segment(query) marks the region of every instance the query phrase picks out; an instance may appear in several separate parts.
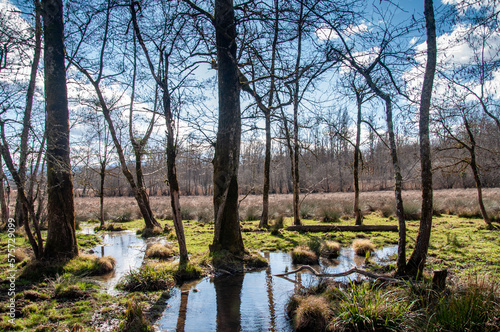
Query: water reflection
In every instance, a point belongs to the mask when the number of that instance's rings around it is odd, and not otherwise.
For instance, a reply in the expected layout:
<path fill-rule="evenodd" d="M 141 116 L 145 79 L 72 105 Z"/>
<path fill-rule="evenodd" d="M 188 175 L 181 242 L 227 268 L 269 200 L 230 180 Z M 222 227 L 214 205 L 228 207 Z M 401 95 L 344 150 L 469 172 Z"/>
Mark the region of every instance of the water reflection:
<path fill-rule="evenodd" d="M 111 256 L 115 258 L 116 262 L 115 270 L 108 274 L 102 276 L 96 277 L 97 280 L 102 281 L 107 292 L 111 294 L 116 294 L 117 291 L 115 287 L 121 277 L 131 270 L 136 269 L 140 267 L 144 258 L 144 254 L 146 249 L 146 242 L 141 238 L 136 236 L 135 232 L 129 231 L 123 231 L 125 232 L 107 233 L 103 235 L 103 245 L 96 246 L 93 250 L 96 255 L 100 257 L 107 256 Z"/>
<path fill-rule="evenodd" d="M 215 278 L 213 282 L 216 291 L 217 313 L 217 331 L 241 331 L 241 321 L 240 312 L 243 282 L 245 275 L 243 274 L 232 276 L 228 276 Z"/>
<path fill-rule="evenodd" d="M 317 278 L 309 273 L 298 273 L 290 276 L 289 280 L 277 277 L 272 277 L 272 274 L 283 273 L 286 269 L 291 270 L 297 268 L 291 261 L 289 253 L 272 252 L 263 254 L 269 262 L 269 267 L 260 271 L 232 276 L 213 278 L 208 277 L 196 282 L 185 284 L 180 288 L 174 289 L 171 298 L 167 300 L 167 308 L 156 325 L 162 331 L 294 331 L 286 316 L 285 307 L 290 296 L 298 287 L 307 286 L 317 282 Z M 364 262 L 365 258 L 356 256 L 351 249 L 342 249 L 340 258 L 336 260 L 322 260 L 321 265 L 315 266 L 316 270 L 328 273 L 336 273 L 345 271 L 355 266 L 360 267 Z M 396 252 L 395 246 L 376 251 L 372 258 L 377 264 Z M 345 281 L 360 279 L 356 274 L 349 277 L 336 278 Z"/>

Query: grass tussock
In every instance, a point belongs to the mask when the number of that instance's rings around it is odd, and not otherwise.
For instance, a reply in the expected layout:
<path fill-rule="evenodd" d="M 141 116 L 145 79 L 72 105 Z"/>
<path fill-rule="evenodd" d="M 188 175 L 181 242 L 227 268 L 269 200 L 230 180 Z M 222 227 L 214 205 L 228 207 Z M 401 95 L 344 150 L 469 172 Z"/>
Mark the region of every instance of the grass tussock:
<path fill-rule="evenodd" d="M 64 266 L 64 271 L 78 276 L 97 275 L 101 275 L 109 273 L 113 271 L 116 264 L 116 260 L 111 256 L 98 257 L 93 255 L 87 255 L 83 254 L 67 262 Z"/>
<path fill-rule="evenodd" d="M 195 280 L 200 278 L 203 274 L 203 272 L 201 268 L 197 265 L 191 262 L 186 262 L 188 263 L 178 264 L 176 269 L 173 274 L 175 280 L 177 284 L 181 284 L 186 281 Z"/>
<path fill-rule="evenodd" d="M 331 316 L 331 310 L 326 299 L 322 297 L 313 295 L 303 297 L 299 297 L 297 301 L 294 320 L 295 330 L 299 332 L 302 331 L 325 331 Z"/>
<path fill-rule="evenodd" d="M 118 289 L 129 291 L 143 291 L 147 292 L 150 291 L 169 290 L 174 284 L 174 279 L 168 266 L 158 263 L 147 263 L 142 266 L 139 269 L 133 270 L 126 274 L 120 281 L 117 286 Z"/>
<path fill-rule="evenodd" d="M 158 243 L 155 243 L 150 246 L 146 251 L 145 255 L 149 258 L 153 258 L 165 260 L 170 258 L 174 255 L 174 251 L 171 245 Z"/>
<path fill-rule="evenodd" d="M 292 255 L 292 262 L 295 264 L 302 264 L 311 265 L 318 264 L 318 255 L 313 251 L 307 247 L 305 246 L 300 246 L 295 248 L 292 252 L 291 257 Z"/>
<path fill-rule="evenodd" d="M 476 276 L 461 284 L 455 285 L 450 292 L 440 299 L 435 307 L 429 326 L 429 331 L 500 331 L 500 295 L 498 283 L 487 279 L 478 279 Z"/>
<path fill-rule="evenodd" d="M 51 281 L 51 285 L 53 289 L 53 298 L 58 299 L 73 300 L 82 298 L 90 296 L 90 294 L 96 292 L 97 286 L 96 284 L 72 277 L 65 278 L 63 277 L 59 277 Z"/>
<path fill-rule="evenodd" d="M 152 228 L 146 228 L 137 231 L 137 234 L 139 234 L 144 238 L 156 237 L 161 235 L 164 233 L 164 229 L 163 229 L 160 227 L 156 227 Z"/>
<path fill-rule="evenodd" d="M 14 259 L 16 263 L 19 263 L 24 261 L 30 259 L 30 256 L 28 252 L 25 248 L 16 248 L 13 254 L 14 255 Z"/>
<path fill-rule="evenodd" d="M 491 332 L 500 330 L 500 293 L 498 283 L 493 280 L 481 279 L 475 277 L 453 285 L 444 292 L 439 293 L 433 290 L 431 283 L 412 283 L 395 285 L 366 282 L 360 284 L 336 285 L 331 281 L 322 281 L 317 285 L 299 290 L 290 299 L 287 306 L 287 314 L 293 319 L 297 330 L 312 331 L 426 331 L 434 332 L 451 331 L 484 331 Z"/>
<path fill-rule="evenodd" d="M 150 322 L 146 319 L 141 305 L 134 299 L 130 299 L 127 303 L 127 307 L 125 315 L 125 320 L 119 326 L 117 331 L 122 332 L 153 332 L 154 329 Z"/>
<path fill-rule="evenodd" d="M 375 246 L 370 240 L 366 239 L 357 239 L 352 243 L 352 247 L 356 255 L 362 256 L 366 256 L 370 254 L 375 250 Z"/>
<path fill-rule="evenodd" d="M 245 253 L 241 255 L 235 255 L 226 250 L 221 250 L 219 251 L 213 252 L 206 255 L 201 259 L 201 264 L 207 266 L 212 266 L 217 270 L 224 273 L 224 272 L 235 273 L 247 271 L 268 266 L 267 260 L 258 253 Z"/>
<path fill-rule="evenodd" d="M 337 258 L 340 254 L 341 247 L 340 243 L 332 241 L 326 241 L 321 244 L 320 251 L 320 256 L 328 259 Z"/>

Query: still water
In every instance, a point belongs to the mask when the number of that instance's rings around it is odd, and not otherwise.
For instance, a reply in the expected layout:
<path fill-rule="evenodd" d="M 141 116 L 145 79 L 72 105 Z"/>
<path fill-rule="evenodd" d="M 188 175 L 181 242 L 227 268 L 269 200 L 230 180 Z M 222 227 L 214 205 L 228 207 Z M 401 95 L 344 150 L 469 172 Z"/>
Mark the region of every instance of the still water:
<path fill-rule="evenodd" d="M 294 331 L 286 317 L 285 308 L 287 301 L 299 285 L 307 286 L 317 282 L 317 278 L 309 273 L 300 273 L 291 275 L 289 280 L 271 275 L 298 268 L 292 262 L 289 254 L 280 252 L 262 253 L 269 262 L 269 267 L 259 271 L 230 276 L 216 277 L 207 277 L 201 280 L 185 284 L 173 290 L 171 298 L 167 300 L 167 307 L 161 318 L 155 324 L 160 331 Z M 360 267 L 364 262 L 364 258 L 355 255 L 351 249 L 343 249 L 338 260 L 323 260 L 319 266 L 315 266 L 316 270 L 331 273 L 342 272 L 356 266 Z M 385 261 L 388 257 L 396 252 L 397 247 L 388 247 L 375 252 L 373 260 L 377 262 Z M 349 281 L 349 277 L 344 277 L 337 280 Z M 351 275 L 351 280 L 361 278 L 355 275 Z"/>
<path fill-rule="evenodd" d="M 318 281 L 315 276 L 307 272 L 290 275 L 289 279 L 271 276 L 298 268 L 292 263 L 290 254 L 281 252 L 265 252 L 261 254 L 269 261 L 269 267 L 253 272 L 229 276 L 209 277 L 184 284 L 180 287 L 175 287 L 171 292 L 171 296 L 166 302 L 166 308 L 159 320 L 155 322 L 156 329 L 163 331 L 294 331 L 285 313 L 285 307 L 289 298 L 298 287 L 311 285 Z M 103 288 L 110 294 L 118 293 L 115 287 L 121 277 L 131 270 L 139 268 L 143 261 L 145 251 L 149 242 L 137 236 L 133 231 L 104 234 L 103 245 L 96 246 L 93 250 L 95 255 L 102 256 L 110 255 L 116 259 L 115 271 L 107 275 L 95 278 L 103 284 Z M 337 260 L 323 260 L 314 268 L 318 271 L 326 273 L 343 272 L 355 266 L 362 267 L 366 258 L 355 255 L 350 248 L 344 248 Z M 371 259 L 377 263 L 389 262 L 389 257 L 397 253 L 397 245 L 375 251 Z M 353 275 L 336 279 L 340 281 L 358 280 L 361 276 Z M 157 242 L 159 239 L 149 239 Z"/>

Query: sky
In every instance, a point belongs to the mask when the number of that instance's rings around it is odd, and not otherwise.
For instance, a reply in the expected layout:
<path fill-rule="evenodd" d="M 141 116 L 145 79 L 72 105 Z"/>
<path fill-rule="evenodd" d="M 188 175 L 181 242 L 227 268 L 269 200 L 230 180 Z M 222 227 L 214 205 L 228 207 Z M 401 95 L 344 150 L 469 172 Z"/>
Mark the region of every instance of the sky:
<path fill-rule="evenodd" d="M 438 26 L 439 31 L 438 42 L 438 60 L 441 70 L 446 70 L 454 66 L 470 62 L 477 53 L 477 49 L 460 42 L 466 37 L 471 35 L 466 25 L 462 24 L 451 25 L 449 22 Z M 413 15 L 417 20 L 423 17 L 423 1 L 403 1 L 393 1 L 398 4 L 400 14 L 395 15 L 393 19 L 394 25 L 403 22 Z M 500 45 L 500 35 L 497 31 L 489 32 L 489 43 L 486 49 L 486 55 L 492 58 L 498 57 L 498 49 Z M 416 59 L 421 65 L 425 65 L 425 36 L 422 29 L 419 36 L 409 42 L 414 43 L 415 49 L 419 51 Z M 412 69 L 405 74 L 417 92 L 420 88 L 423 75 L 422 76 L 422 67 Z M 435 2 L 437 17 L 459 2 L 458 0 L 444 0 Z M 500 72 L 494 72 L 486 85 L 488 91 L 500 91 L 497 82 L 500 82 Z M 374 27 L 367 20 L 349 28 L 352 34 L 368 31 Z M 72 141 L 76 142 L 80 139 L 87 128 L 76 123 L 72 128 Z M 68 87 L 71 96 L 78 93 L 76 89 L 86 88 L 84 90 L 92 91 L 89 85 L 73 84 L 70 79 Z M 445 94 L 446 90 L 446 82 L 437 78 L 435 95 Z M 13 14 L 11 20 L 15 20 L 22 26 L 27 27 L 29 23 L 25 21 L 26 15 Z M 17 70 L 18 78 L 22 81 L 28 77 L 29 66 Z M 0 74 L 0 82 L 8 82 L 13 76 L 3 70 Z M 42 99 L 43 77 L 39 74 L 37 85 L 40 90 L 37 98 Z M 117 87 L 109 86 L 104 92 L 110 96 L 121 92 L 116 91 Z M 328 30 L 317 31 L 317 36 L 324 39 L 329 36 Z M 207 101 L 207 108 L 216 108 L 215 98 Z M 0 9 L 4 9 L 8 6 L 9 0 L 0 0 Z M 156 135 L 160 138 L 164 132 L 164 126 L 158 126 Z M 136 127 L 139 132 L 145 132 L 146 122 Z M 130 99 L 126 94 L 121 104 L 126 105 Z M 478 86 L 471 83 L 471 89 L 478 92 Z M 472 33 L 480 36 L 484 31 L 477 30 Z M 379 3 L 383 7 L 390 2 L 384 0 Z M 213 71 L 207 70 L 207 76 L 213 75 Z M 183 123 L 184 129 L 187 133 L 187 124 Z M 242 100 L 248 100 L 246 95 Z M 127 119 L 127 113 L 122 116 Z M 215 92 L 210 90 L 209 95 Z M 30 54 L 28 49 L 25 54 Z M 137 105 L 138 109 L 143 106 Z"/>

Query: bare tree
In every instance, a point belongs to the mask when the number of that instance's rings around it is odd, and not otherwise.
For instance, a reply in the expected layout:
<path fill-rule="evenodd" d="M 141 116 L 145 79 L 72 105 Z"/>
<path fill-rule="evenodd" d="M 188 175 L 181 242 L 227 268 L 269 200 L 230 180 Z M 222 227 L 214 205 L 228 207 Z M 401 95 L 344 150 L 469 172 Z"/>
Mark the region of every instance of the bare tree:
<path fill-rule="evenodd" d="M 398 269 L 397 273 L 403 273 L 416 277 L 421 276 L 424 268 L 430 239 L 433 211 L 433 196 L 432 177 L 431 150 L 429 134 L 429 114 L 430 110 L 433 85 L 437 59 L 436 30 L 434 15 L 433 0 L 424 0 L 424 14 L 426 23 L 427 43 L 427 60 L 420 102 L 419 132 L 421 170 L 422 192 L 422 200 L 421 217 L 419 229 L 414 250 L 408 261 L 407 266 L 403 267 L 398 264 Z"/>
<path fill-rule="evenodd" d="M 148 50 L 141 33 L 138 23 L 135 6 L 135 3 L 131 1 L 130 8 L 135 34 L 144 53 L 152 76 L 162 92 L 162 103 L 167 129 L 167 176 L 170 193 L 170 197 L 174 226 L 176 232 L 180 255 L 180 266 L 189 261 L 182 221 L 181 212 L 179 183 L 178 183 L 176 166 L 177 148 L 177 136 L 175 132 L 174 116 L 172 111 L 171 96 L 180 86 L 170 87 L 170 59 L 176 45 L 176 39 L 180 32 L 172 29 L 171 24 L 176 22 L 168 22 L 165 16 L 163 35 L 161 38 L 161 42 L 157 44 L 157 50 L 160 53 L 159 66 L 161 70 L 157 75 Z M 169 49 L 165 51 L 164 40 L 168 38 L 168 34 L 173 34 L 172 38 L 170 42 Z"/>
<path fill-rule="evenodd" d="M 78 255 L 78 248 L 76 240 L 72 177 L 70 163 L 69 130 L 69 117 L 66 82 L 66 72 L 64 50 L 64 44 L 63 5 L 61 0 L 42 0 L 42 12 L 44 31 L 44 67 L 47 122 L 46 120 L 47 143 L 47 189 L 48 193 L 47 208 L 48 231 L 44 254 L 45 259 L 71 258 Z"/>

